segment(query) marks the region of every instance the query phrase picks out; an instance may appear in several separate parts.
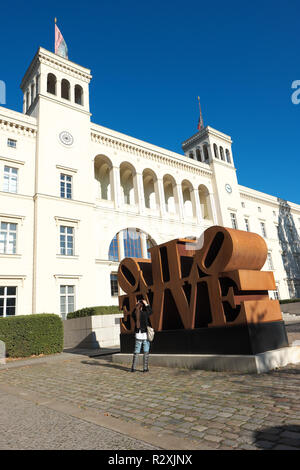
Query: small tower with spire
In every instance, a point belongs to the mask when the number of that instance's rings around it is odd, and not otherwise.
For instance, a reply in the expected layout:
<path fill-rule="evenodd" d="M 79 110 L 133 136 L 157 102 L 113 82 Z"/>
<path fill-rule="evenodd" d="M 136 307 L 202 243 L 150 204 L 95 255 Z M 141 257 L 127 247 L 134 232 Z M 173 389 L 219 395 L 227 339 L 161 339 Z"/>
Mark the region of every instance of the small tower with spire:
<path fill-rule="evenodd" d="M 200 99 L 198 96 L 200 115 L 196 133 L 182 143 L 182 148 L 186 157 L 205 165 L 212 173 L 212 182 L 214 197 L 216 203 L 217 217 L 220 224 L 228 227 L 232 226 L 230 215 L 234 212 L 239 226 L 243 226 L 240 220 L 240 208 L 237 202 L 239 200 L 238 185 L 231 147 L 232 143 L 231 137 L 209 126 L 204 126 L 200 103 Z"/>

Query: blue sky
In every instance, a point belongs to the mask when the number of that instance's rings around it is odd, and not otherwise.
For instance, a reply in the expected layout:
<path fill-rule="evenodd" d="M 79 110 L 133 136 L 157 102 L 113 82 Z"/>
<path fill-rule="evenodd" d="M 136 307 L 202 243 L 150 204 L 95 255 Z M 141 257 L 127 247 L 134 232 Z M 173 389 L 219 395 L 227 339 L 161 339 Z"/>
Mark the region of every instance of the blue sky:
<path fill-rule="evenodd" d="M 7 87 L 7 108 L 22 111 L 22 96 L 19 86 L 25 71 L 40 45 L 54 52 L 54 17 L 58 17 L 58 25 L 68 46 L 70 60 L 91 69 L 93 77 L 90 89 L 92 120 L 97 123 L 177 152 L 182 153 L 181 143 L 197 131 L 198 111 L 197 96 L 200 94 L 204 123 L 230 135 L 233 140 L 233 155 L 240 184 L 295 202 L 300 204 L 299 181 L 299 136 L 300 106 L 292 103 L 292 82 L 300 79 L 300 36 L 299 32 L 300 4 L 299 0 L 247 2 L 231 1 L 173 0 L 144 2 L 135 0 L 95 1 L 76 2 L 63 0 L 54 7 L 55 2 L 15 1 L 1 5 L 1 57 L 0 80 L 5 80 Z"/>

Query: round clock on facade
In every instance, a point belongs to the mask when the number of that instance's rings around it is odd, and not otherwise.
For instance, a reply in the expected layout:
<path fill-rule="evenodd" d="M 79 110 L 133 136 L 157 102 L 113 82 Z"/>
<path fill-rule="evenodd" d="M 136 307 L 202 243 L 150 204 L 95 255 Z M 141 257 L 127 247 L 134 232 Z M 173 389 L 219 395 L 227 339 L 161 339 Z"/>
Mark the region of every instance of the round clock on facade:
<path fill-rule="evenodd" d="M 229 193 L 233 192 L 232 191 L 232 189 L 230 185 L 230 184 L 226 184 L 225 187 L 226 191 Z"/>
<path fill-rule="evenodd" d="M 59 136 L 60 141 L 65 145 L 67 145 L 69 146 L 73 144 L 74 140 L 73 136 L 68 132 L 66 131 L 64 131 L 60 133 Z"/>

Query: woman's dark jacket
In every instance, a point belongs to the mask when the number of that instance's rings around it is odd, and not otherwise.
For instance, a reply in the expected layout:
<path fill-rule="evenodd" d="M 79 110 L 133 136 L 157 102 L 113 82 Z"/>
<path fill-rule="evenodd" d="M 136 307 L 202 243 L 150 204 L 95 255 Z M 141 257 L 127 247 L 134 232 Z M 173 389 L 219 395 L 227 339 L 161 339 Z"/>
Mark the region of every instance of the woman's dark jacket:
<path fill-rule="evenodd" d="M 147 326 L 150 326 L 149 317 L 152 313 L 152 309 L 150 305 L 146 306 L 144 306 L 140 312 L 140 329 L 142 333 L 146 333 L 147 331 Z M 135 309 L 134 309 L 131 315 L 135 322 L 136 324 L 136 316 Z M 135 326 L 135 332 L 137 332 L 140 330 Z"/>

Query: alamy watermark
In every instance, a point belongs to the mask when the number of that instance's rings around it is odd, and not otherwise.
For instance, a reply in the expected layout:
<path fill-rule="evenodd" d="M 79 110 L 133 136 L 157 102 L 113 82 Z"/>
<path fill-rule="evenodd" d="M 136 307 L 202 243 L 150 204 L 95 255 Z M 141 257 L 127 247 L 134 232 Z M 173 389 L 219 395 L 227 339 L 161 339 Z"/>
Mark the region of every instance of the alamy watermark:
<path fill-rule="evenodd" d="M 0 80 L 0 105 L 5 104 L 6 104 L 6 85 L 4 81 Z"/>
<path fill-rule="evenodd" d="M 291 97 L 292 103 L 296 105 L 300 104 L 300 80 L 296 80 L 292 82 L 292 84 L 291 88 L 296 90 L 292 93 Z"/>

